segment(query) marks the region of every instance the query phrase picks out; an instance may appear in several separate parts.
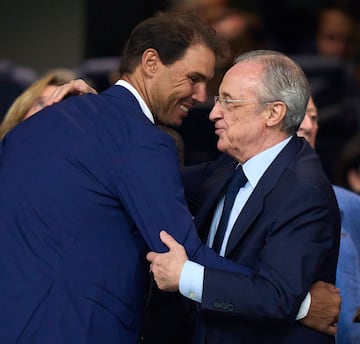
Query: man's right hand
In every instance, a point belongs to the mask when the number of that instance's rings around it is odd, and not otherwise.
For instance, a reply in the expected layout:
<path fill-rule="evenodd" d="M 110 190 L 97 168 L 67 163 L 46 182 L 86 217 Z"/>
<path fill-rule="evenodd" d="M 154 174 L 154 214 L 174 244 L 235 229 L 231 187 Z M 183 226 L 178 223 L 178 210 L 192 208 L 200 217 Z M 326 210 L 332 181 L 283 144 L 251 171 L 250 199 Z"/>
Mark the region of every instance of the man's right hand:
<path fill-rule="evenodd" d="M 333 285 L 322 281 L 318 281 L 310 288 L 311 300 L 310 308 L 306 317 L 300 320 L 302 324 L 313 329 L 329 335 L 335 335 L 337 331 L 337 323 L 339 319 L 341 301 L 340 290 Z"/>
<path fill-rule="evenodd" d="M 180 278 L 183 266 L 188 258 L 184 247 L 175 240 L 171 235 L 164 231 L 160 231 L 160 240 L 169 248 L 169 251 L 164 253 L 149 252 L 146 257 L 150 263 L 150 270 L 153 274 L 158 287 L 164 291 L 177 291 L 179 287 Z"/>
<path fill-rule="evenodd" d="M 62 86 L 58 86 L 55 90 L 46 101 L 45 106 L 49 106 L 55 103 L 57 103 L 64 99 L 64 97 L 71 95 L 79 95 L 89 93 L 97 94 L 97 91 L 84 81 L 85 80 L 80 79 L 76 79 L 66 83 Z"/>

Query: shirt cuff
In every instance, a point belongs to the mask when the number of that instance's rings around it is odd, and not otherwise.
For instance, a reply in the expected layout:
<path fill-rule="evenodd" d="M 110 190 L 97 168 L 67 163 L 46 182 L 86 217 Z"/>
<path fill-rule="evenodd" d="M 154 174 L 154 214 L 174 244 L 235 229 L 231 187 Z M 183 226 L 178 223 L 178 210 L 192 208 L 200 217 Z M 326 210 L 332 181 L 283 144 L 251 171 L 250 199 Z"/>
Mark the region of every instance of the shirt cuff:
<path fill-rule="evenodd" d="M 181 273 L 179 285 L 179 290 L 182 295 L 194 301 L 201 303 L 203 290 L 204 268 L 203 266 L 197 263 L 187 260 L 184 265 Z M 305 298 L 302 302 L 300 306 L 299 311 L 296 317 L 296 320 L 300 320 L 306 317 L 310 308 L 311 300 L 311 295 L 309 291 Z"/>
<path fill-rule="evenodd" d="M 308 313 L 310 307 L 311 301 L 311 296 L 310 292 L 308 292 L 305 298 L 300 306 L 299 312 L 298 313 L 296 317 L 296 320 L 300 320 L 306 317 Z"/>
<path fill-rule="evenodd" d="M 182 295 L 194 301 L 201 303 L 202 297 L 203 288 L 204 268 L 203 266 L 197 263 L 187 260 L 184 265 L 181 272 L 179 286 L 179 290 Z"/>

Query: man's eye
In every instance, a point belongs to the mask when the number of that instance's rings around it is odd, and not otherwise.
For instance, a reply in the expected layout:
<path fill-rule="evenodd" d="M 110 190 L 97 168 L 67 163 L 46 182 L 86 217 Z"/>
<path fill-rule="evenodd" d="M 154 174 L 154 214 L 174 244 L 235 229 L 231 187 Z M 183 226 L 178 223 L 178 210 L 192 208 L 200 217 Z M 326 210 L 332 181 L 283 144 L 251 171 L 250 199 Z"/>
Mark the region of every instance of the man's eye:
<path fill-rule="evenodd" d="M 196 83 L 198 80 L 198 78 L 196 77 L 191 77 L 190 75 L 189 79 L 190 79 L 192 83 Z"/>
<path fill-rule="evenodd" d="M 234 107 L 234 103 L 230 100 L 232 99 L 224 99 L 224 102 L 226 106 L 230 107 Z"/>

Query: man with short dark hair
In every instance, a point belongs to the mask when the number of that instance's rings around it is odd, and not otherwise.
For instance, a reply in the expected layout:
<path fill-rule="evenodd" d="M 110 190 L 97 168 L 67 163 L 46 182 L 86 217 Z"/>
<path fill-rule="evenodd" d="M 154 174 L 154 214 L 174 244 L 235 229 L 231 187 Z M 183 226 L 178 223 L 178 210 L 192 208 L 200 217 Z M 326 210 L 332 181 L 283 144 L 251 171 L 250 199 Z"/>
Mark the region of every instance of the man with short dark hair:
<path fill-rule="evenodd" d="M 136 343 L 139 338 L 149 274 L 145 254 L 149 248 L 159 251 L 166 250 L 158 238 L 162 228 L 174 228 L 171 232 L 188 250 L 193 259 L 205 263 L 204 257 L 212 265 L 249 273 L 249 269 L 225 260 L 201 244 L 196 232 L 184 198 L 177 152 L 172 139 L 154 124 L 179 125 L 193 106 L 206 99 L 206 82 L 212 78 L 217 57 L 226 52 L 226 45 L 212 30 L 191 14 L 164 13 L 145 20 L 134 29 L 122 55 L 121 78 L 116 84 L 98 96 L 90 94 L 78 97 L 72 97 L 45 109 L 20 124 L 4 137 L 0 147 L 0 297 L 0 343 Z"/>

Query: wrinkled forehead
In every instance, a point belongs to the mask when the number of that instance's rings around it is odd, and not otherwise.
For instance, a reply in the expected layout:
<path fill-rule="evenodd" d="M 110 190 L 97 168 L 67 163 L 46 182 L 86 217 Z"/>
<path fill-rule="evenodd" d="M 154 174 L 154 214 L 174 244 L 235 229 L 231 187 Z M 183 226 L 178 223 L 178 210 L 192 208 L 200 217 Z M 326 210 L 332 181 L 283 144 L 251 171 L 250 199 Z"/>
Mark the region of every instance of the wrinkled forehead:
<path fill-rule="evenodd" d="M 239 93 L 250 92 L 254 92 L 259 86 L 260 81 L 263 74 L 263 67 L 261 63 L 255 62 L 246 61 L 242 61 L 235 64 L 226 72 L 222 81 L 220 88 L 226 88 L 237 89 Z"/>

